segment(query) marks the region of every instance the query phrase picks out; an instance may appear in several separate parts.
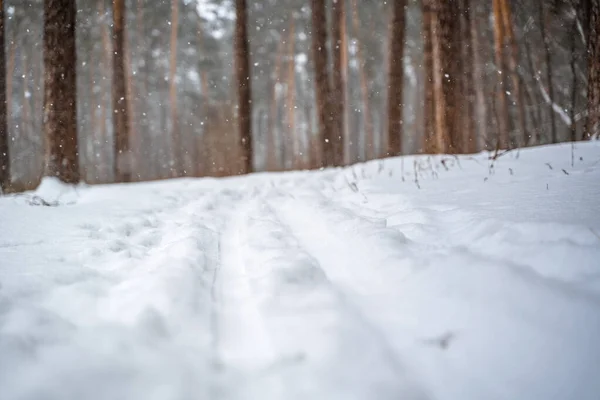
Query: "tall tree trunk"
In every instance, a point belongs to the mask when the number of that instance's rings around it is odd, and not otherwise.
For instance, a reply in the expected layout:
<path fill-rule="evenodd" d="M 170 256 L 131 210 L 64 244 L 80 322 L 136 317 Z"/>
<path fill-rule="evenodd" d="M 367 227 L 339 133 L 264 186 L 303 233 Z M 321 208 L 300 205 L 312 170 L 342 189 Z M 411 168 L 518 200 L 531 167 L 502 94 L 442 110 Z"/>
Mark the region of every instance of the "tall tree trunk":
<path fill-rule="evenodd" d="M 482 141 L 481 138 L 488 141 L 487 107 L 487 103 L 484 90 L 485 86 L 481 55 L 480 40 L 480 35 L 478 27 L 478 21 L 481 16 L 477 13 L 478 7 L 478 3 L 470 7 L 472 14 L 470 17 L 470 32 L 473 60 L 473 85 L 475 92 L 475 102 L 474 109 L 476 124 L 476 135 L 472 150 L 476 151 L 480 148 L 479 145 Z"/>
<path fill-rule="evenodd" d="M 128 101 L 126 80 L 125 49 L 125 0 L 113 0 L 113 73 L 112 96 L 113 117 L 114 151 L 114 176 L 116 182 L 131 182 L 132 167 L 129 126 L 128 107 Z"/>
<path fill-rule="evenodd" d="M 504 34 L 502 14 L 502 7 L 501 2 L 504 0 L 493 0 L 494 26 L 495 58 L 497 73 L 495 109 L 495 113 L 497 118 L 497 124 L 498 134 L 496 146 L 502 149 L 506 149 L 510 147 L 510 142 L 508 106 L 507 94 L 508 90 L 507 83 L 507 73 L 505 65 L 504 48 Z"/>
<path fill-rule="evenodd" d="M 424 153 L 433 154 L 438 152 L 437 143 L 435 139 L 435 126 L 434 122 L 435 116 L 435 100 L 434 91 L 433 63 L 432 22 L 433 17 L 432 4 L 432 0 L 422 0 L 423 15 L 422 26 L 424 45 L 424 72 L 425 76 L 424 83 L 424 107 L 423 118 L 424 128 L 422 150 Z"/>
<path fill-rule="evenodd" d="M 99 95 L 100 99 L 100 127 L 101 147 L 99 150 L 101 157 L 98 165 L 102 167 L 102 182 L 110 182 L 110 172 L 106 170 L 110 167 L 109 161 L 110 157 L 107 151 L 108 138 L 107 119 L 108 117 L 107 112 L 106 101 L 109 96 L 107 88 L 106 80 L 102 78 L 102 88 Z M 103 45 L 101 62 L 103 78 L 110 68 L 111 52 L 110 34 L 109 33 L 108 23 L 102 21 L 102 43 Z M 98 2 L 98 11 L 100 16 L 105 16 L 105 5 L 103 0 Z"/>
<path fill-rule="evenodd" d="M 457 112 L 455 103 L 458 78 L 454 60 L 454 52 L 457 48 L 453 28 L 453 16 L 456 15 L 457 7 L 456 0 L 433 0 L 432 26 L 433 64 L 435 115 L 435 129 L 438 151 L 452 153 L 456 151 L 455 145 L 456 135 L 456 118 Z"/>
<path fill-rule="evenodd" d="M 340 60 L 341 77 L 343 90 L 343 101 L 341 121 L 341 134 L 343 137 L 344 149 L 344 163 L 349 164 L 356 160 L 356 151 L 355 151 L 357 143 L 352 143 L 353 141 L 352 137 L 348 128 L 348 113 L 347 108 L 349 104 L 348 75 L 348 44 L 347 39 L 348 35 L 347 30 L 347 20 L 345 6 L 344 8 L 340 23 L 341 27 Z"/>
<path fill-rule="evenodd" d="M 238 120 L 239 138 L 241 146 L 241 174 L 253 172 L 253 154 L 252 131 L 251 89 L 251 81 L 248 38 L 247 29 L 247 11 L 246 0 L 236 0 L 235 48 L 235 65 L 237 77 L 238 89 Z"/>
<path fill-rule="evenodd" d="M 574 15 L 571 27 L 570 36 L 570 67 L 572 76 L 571 99 L 571 104 L 569 112 L 569 116 L 571 121 L 570 128 L 570 140 L 574 143 L 577 139 L 577 127 L 576 118 L 577 96 L 578 89 L 577 68 L 577 59 L 578 61 L 576 41 L 577 43 L 578 8 L 576 4 L 578 5 L 577 0 L 572 5 Z"/>
<path fill-rule="evenodd" d="M 271 99 L 268 123 L 267 163 L 267 168 L 270 172 L 285 167 L 285 155 L 278 161 L 277 155 L 281 154 L 280 149 L 280 141 L 276 131 L 278 105 L 277 96 L 277 86 L 280 81 L 280 71 L 284 49 L 285 40 L 280 40 L 277 49 L 274 73 L 274 79 L 271 85 Z"/>
<path fill-rule="evenodd" d="M 361 95 L 363 104 L 363 114 L 365 141 L 365 155 L 367 160 L 374 159 L 376 154 L 375 149 L 375 139 L 371 114 L 368 84 L 365 68 L 366 59 L 363 53 L 363 48 L 359 38 L 361 29 L 358 11 L 357 1 L 353 0 L 352 5 L 353 9 L 352 14 L 352 21 L 356 39 L 355 41 L 356 53 L 356 57 L 358 61 L 358 70 L 360 82 Z"/>
<path fill-rule="evenodd" d="M 331 111 L 330 90 L 328 67 L 326 19 L 325 8 L 325 0 L 312 0 L 312 46 L 314 62 L 316 104 L 319 133 L 322 150 L 322 166 L 333 166 L 335 162 L 335 155 L 333 145 L 333 130 L 330 112 Z"/>
<path fill-rule="evenodd" d="M 475 94 L 475 86 L 476 76 L 474 70 L 474 52 L 471 27 L 471 23 L 470 0 L 460 0 L 460 36 L 463 44 L 462 49 L 462 70 L 459 78 L 462 85 L 462 101 L 461 112 L 462 116 L 459 127 L 462 138 L 460 145 L 461 152 L 466 153 L 475 153 L 477 150 L 477 140 L 475 132 L 475 120 L 474 116 Z"/>
<path fill-rule="evenodd" d="M 179 118 L 177 106 L 177 88 L 176 84 L 177 58 L 177 42 L 178 32 L 179 10 L 178 0 L 171 0 L 171 23 L 170 46 L 169 81 L 169 96 L 171 128 L 171 157 L 170 161 L 171 167 L 171 176 L 176 177 L 181 176 L 183 172 L 182 165 L 183 165 L 181 133 L 179 126 Z"/>
<path fill-rule="evenodd" d="M 391 30 L 391 39 L 389 53 L 388 112 L 388 147 L 387 156 L 396 156 L 402 154 L 403 118 L 403 93 L 404 71 L 403 59 L 404 49 L 405 25 L 405 14 L 406 0 L 395 0 L 393 4 L 394 9 Z"/>
<path fill-rule="evenodd" d="M 519 128 L 520 132 L 516 140 L 517 146 L 522 147 L 528 142 L 528 136 L 523 91 L 520 82 L 519 75 L 517 69 L 519 62 L 518 46 L 514 34 L 512 18 L 512 14 L 508 0 L 501 0 L 501 8 L 503 28 L 507 40 L 510 47 L 508 55 L 508 62 L 511 75 L 512 85 L 512 96 L 517 97 L 513 102 L 517 107 Z"/>
<path fill-rule="evenodd" d="M 333 126 L 333 139 L 334 165 L 343 165 L 344 161 L 345 117 L 345 102 L 346 88 L 342 70 L 344 66 L 342 64 L 345 41 L 342 38 L 342 30 L 345 29 L 345 0 L 338 0 L 333 3 L 332 34 L 333 65 L 332 74 L 332 105 Z"/>
<path fill-rule="evenodd" d="M 44 51 L 45 83 L 44 94 L 44 133 L 47 139 L 46 144 L 46 155 L 45 176 L 56 177 L 66 183 L 76 183 L 80 181 L 78 154 L 77 129 L 76 67 L 76 47 L 75 32 L 76 0 L 44 0 L 44 33 L 43 37 Z"/>
<path fill-rule="evenodd" d="M 587 139 L 600 132 L 600 0 L 591 0 L 589 20 L 589 30 L 587 51 L 588 57 L 588 113 L 586 131 Z"/>
<path fill-rule="evenodd" d="M 295 80 L 296 74 L 295 65 L 295 28 L 294 19 L 290 17 L 291 23 L 288 41 L 288 61 L 287 94 L 287 105 L 288 131 L 289 157 L 292 163 L 292 168 L 299 168 L 301 164 L 300 146 L 299 139 L 299 132 L 296 131 L 296 115 L 295 111 L 296 107 L 296 84 Z"/>
<path fill-rule="evenodd" d="M 549 108 L 551 123 L 551 143 L 557 143 L 557 139 L 556 120 L 554 108 L 555 100 L 554 94 L 553 73 L 550 44 L 550 38 L 547 31 L 546 24 L 546 14 L 543 0 L 539 2 L 540 30 L 544 44 L 544 49 L 546 65 L 546 78 L 548 86 Z"/>
<path fill-rule="evenodd" d="M 5 52 L 4 1 L 0 0 L 0 193 L 7 189 L 10 182 L 10 167 L 8 129 L 7 120 L 6 75 Z"/>

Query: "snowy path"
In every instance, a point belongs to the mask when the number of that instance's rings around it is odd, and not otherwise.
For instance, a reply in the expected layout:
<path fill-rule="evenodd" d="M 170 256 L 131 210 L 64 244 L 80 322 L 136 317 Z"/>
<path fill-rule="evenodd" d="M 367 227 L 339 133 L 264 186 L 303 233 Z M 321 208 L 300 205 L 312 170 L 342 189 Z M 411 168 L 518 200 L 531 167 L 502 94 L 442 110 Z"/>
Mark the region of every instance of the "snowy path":
<path fill-rule="evenodd" d="M 338 171 L 268 175 L 222 180 L 192 180 L 69 190 L 48 182 L 36 193 L 47 201 L 58 200 L 58 207 L 32 207 L 26 197 L 0 198 L 0 399 L 370 399 L 596 399 L 600 393 L 600 235 L 600 145 L 590 144 L 580 150 L 585 161 L 563 173 L 560 164 L 548 169 L 544 160 L 561 157 L 567 148 L 556 147 L 524 152 L 519 160 L 508 158 L 494 168 L 511 173 L 490 175 L 480 160 L 462 160 L 460 168 L 435 172 L 408 171 L 396 160 Z M 418 186 L 409 180 L 416 175 L 421 181 Z"/>

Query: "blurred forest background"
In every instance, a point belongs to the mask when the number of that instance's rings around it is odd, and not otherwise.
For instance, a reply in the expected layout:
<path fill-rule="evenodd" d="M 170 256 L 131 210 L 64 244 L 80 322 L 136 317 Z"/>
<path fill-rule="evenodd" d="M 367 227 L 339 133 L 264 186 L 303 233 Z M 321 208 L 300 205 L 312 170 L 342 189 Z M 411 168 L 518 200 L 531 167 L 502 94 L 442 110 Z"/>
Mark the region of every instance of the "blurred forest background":
<path fill-rule="evenodd" d="M 393 155 L 423 153 L 466 153 L 488 150 L 498 152 L 524 146 L 588 139 L 598 131 L 598 33 L 598 0 L 236 0 L 3 0 L 4 50 L 7 151 L 3 151 L 10 174 L 3 185 L 17 191 L 35 187 L 43 175 L 54 174 L 47 166 L 49 133 L 45 126 L 45 83 L 49 79 L 44 63 L 44 46 L 44 7 L 76 7 L 76 147 L 78 178 L 89 183 L 154 180 L 182 176 L 223 176 L 254 171 L 277 171 L 349 164 Z M 116 130 L 124 129 L 128 144 L 119 149 Z M 123 79 L 114 79 L 120 72 L 115 58 L 122 58 Z M 124 150 L 131 155 L 125 162 L 115 155 Z M 126 113 L 119 112 L 120 99 L 125 99 Z M 119 97 L 115 84 L 123 85 L 124 94 Z M 128 121 L 114 122 L 122 114 Z M 119 12 L 124 25 L 119 30 Z"/>

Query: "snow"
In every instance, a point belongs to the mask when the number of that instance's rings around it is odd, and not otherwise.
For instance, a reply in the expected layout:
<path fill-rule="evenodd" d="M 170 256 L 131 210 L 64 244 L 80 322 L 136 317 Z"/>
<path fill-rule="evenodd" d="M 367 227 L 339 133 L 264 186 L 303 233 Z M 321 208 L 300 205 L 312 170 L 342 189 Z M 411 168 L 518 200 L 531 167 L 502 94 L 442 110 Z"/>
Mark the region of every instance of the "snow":
<path fill-rule="evenodd" d="M 141 184 L 69 187 L 47 178 L 35 192 L 0 198 L 0 399 L 310 399 L 596 399 L 600 397 L 600 208 L 600 142 L 576 143 L 572 167 L 570 144 L 508 152 L 492 163 L 487 153 L 470 156 L 405 157 L 318 172 L 264 174 L 228 179 L 187 179 Z"/>

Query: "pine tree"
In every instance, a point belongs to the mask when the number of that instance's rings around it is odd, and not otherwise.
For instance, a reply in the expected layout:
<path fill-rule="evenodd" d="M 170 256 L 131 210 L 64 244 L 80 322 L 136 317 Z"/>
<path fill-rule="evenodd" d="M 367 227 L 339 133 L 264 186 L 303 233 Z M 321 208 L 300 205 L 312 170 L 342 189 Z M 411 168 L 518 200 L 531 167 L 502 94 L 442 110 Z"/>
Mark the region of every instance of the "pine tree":
<path fill-rule="evenodd" d="M 323 166 L 331 166 L 335 165 L 335 151 L 333 145 L 333 130 L 331 114 L 331 105 L 327 48 L 327 39 L 325 5 L 325 0 L 312 0 L 312 46 L 314 62 L 316 103 L 318 126 L 322 149 L 322 162 Z"/>
<path fill-rule="evenodd" d="M 344 47 L 346 44 L 342 36 L 343 27 L 345 24 L 345 0 L 337 0 L 333 2 L 332 35 L 333 64 L 332 75 L 332 102 L 333 132 L 333 139 L 334 165 L 342 165 L 344 161 L 345 137 L 345 121 L 344 117 L 345 113 L 345 94 L 346 90 L 342 70 L 344 67 L 342 63 Z"/>
<path fill-rule="evenodd" d="M 175 80 L 177 69 L 177 43 L 179 19 L 179 7 L 178 0 L 171 0 L 171 24 L 170 47 L 169 72 L 169 104 L 171 113 L 170 117 L 171 123 L 171 176 L 176 177 L 181 176 L 183 172 L 181 167 L 183 162 L 182 151 L 182 144 L 177 105 L 177 88 Z"/>
<path fill-rule="evenodd" d="M 251 107 L 251 83 L 248 36 L 247 31 L 247 11 L 246 0 L 236 0 L 235 46 L 235 65 L 238 88 L 238 119 L 239 139 L 241 144 L 242 156 L 242 165 L 240 173 L 249 173 L 253 172 L 253 155 Z"/>
<path fill-rule="evenodd" d="M 43 43 L 45 78 L 44 101 L 44 133 L 46 137 L 46 146 L 45 175 L 55 177 L 66 183 L 76 183 L 80 181 L 78 154 L 77 129 L 76 66 L 75 28 L 76 6 L 76 0 L 44 0 L 44 38 Z"/>
<path fill-rule="evenodd" d="M 591 0 L 590 6 L 588 44 L 587 48 L 588 58 L 588 113 L 586 130 L 586 134 L 588 138 L 592 137 L 600 132 L 600 0 Z"/>
<path fill-rule="evenodd" d="M 124 28 L 125 18 L 125 0 L 113 0 L 113 73 L 112 95 L 113 105 L 113 127 L 115 138 L 115 157 L 114 174 L 116 182 L 130 182 L 132 173 L 132 155 L 130 149 L 130 132 L 128 112 L 129 112 L 128 105 L 129 100 L 127 95 L 125 55 L 125 32 Z"/>
<path fill-rule="evenodd" d="M 0 0 L 0 193 L 6 190 L 10 182 L 10 163 L 8 141 L 6 91 L 6 68 L 5 63 L 4 10 L 4 4 L 3 0 Z"/>
<path fill-rule="evenodd" d="M 403 62 L 405 27 L 405 14 L 406 0 L 395 0 L 393 6 L 394 9 L 391 30 L 391 38 L 389 62 L 388 115 L 388 148 L 387 155 L 392 156 L 401 155 L 402 151 L 402 137 L 403 133 L 402 124 L 404 67 Z"/>

